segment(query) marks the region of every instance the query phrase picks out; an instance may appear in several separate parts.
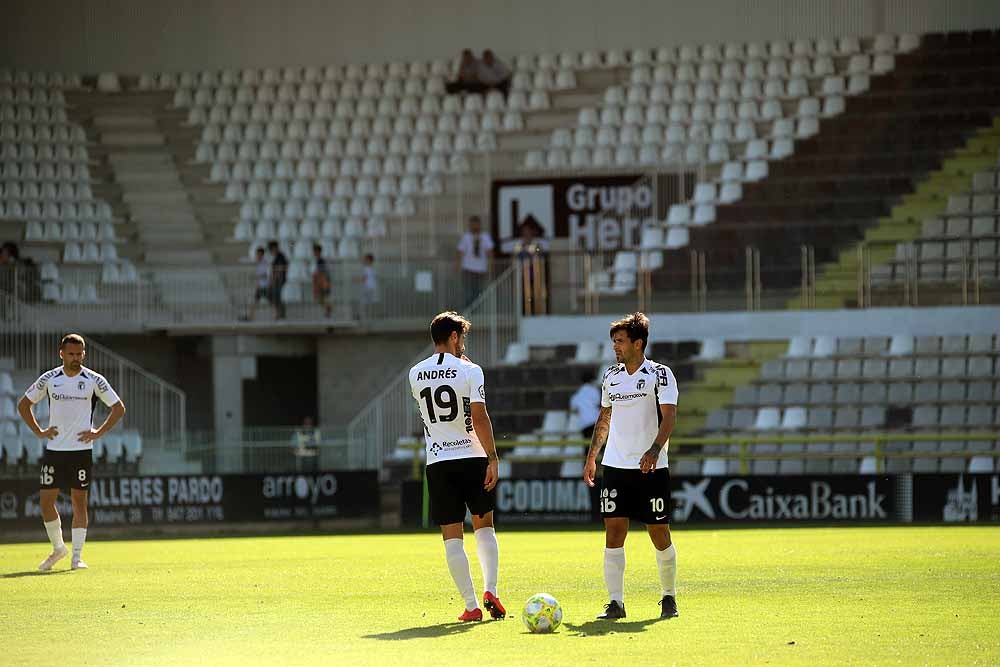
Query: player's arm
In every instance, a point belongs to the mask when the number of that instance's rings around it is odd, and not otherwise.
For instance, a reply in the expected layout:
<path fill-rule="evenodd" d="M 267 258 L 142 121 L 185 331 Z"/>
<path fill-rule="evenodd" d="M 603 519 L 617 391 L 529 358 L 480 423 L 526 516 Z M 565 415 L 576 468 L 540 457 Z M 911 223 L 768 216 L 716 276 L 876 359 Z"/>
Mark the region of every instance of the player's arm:
<path fill-rule="evenodd" d="M 37 437 L 51 440 L 58 436 L 58 430 L 55 425 L 43 430 L 37 422 L 32 410 L 33 404 L 31 400 L 25 394 L 20 400 L 17 407 L 19 414 L 24 422 Z"/>
<path fill-rule="evenodd" d="M 612 409 L 610 406 L 602 406 L 599 415 L 595 424 L 590 447 L 587 456 L 584 469 L 584 480 L 590 487 L 594 486 L 594 480 L 596 473 L 596 458 L 598 454 L 607 442 L 609 434 Z"/>
<path fill-rule="evenodd" d="M 491 422 L 485 403 L 485 383 L 483 371 L 480 367 L 472 365 L 466 376 L 468 380 L 472 423 L 475 432 L 487 456 L 488 465 L 484 485 L 487 491 L 491 491 L 496 485 L 499 479 L 499 461 Z M 469 361 L 463 353 L 462 360 Z"/>
<path fill-rule="evenodd" d="M 99 376 L 95 386 L 95 393 L 110 409 L 110 413 L 104 422 L 96 429 L 92 428 L 81 432 L 77 434 L 80 442 L 89 443 L 101 437 L 112 429 L 124 416 L 126 412 L 125 407 L 121 399 L 111 387 L 107 380 Z"/>
<path fill-rule="evenodd" d="M 652 444 L 643 455 L 640 461 L 640 470 L 643 472 L 651 472 L 654 470 L 661 451 L 668 441 L 676 422 L 676 414 L 677 406 L 670 404 L 660 404 L 659 407 L 661 415 L 661 419 L 657 434 Z"/>
<path fill-rule="evenodd" d="M 42 375 L 28 388 L 20 400 L 17 407 L 19 415 L 37 437 L 51 440 L 58 436 L 58 430 L 54 425 L 44 430 L 40 427 L 33 413 L 32 406 L 47 395 L 47 375 Z"/>

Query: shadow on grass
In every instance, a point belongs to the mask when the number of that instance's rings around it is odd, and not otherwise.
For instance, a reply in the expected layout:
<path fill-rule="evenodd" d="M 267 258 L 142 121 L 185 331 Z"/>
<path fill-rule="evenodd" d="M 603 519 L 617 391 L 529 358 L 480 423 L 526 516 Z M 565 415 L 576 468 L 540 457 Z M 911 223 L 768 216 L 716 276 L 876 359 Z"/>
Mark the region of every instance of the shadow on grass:
<path fill-rule="evenodd" d="M 595 620 L 579 624 L 568 623 L 564 622 L 563 627 L 573 636 L 602 636 L 610 634 L 626 634 L 644 632 L 649 625 L 660 623 L 662 619 L 656 618 L 633 621 L 617 621 Z"/>
<path fill-rule="evenodd" d="M 484 622 L 449 622 L 440 624 L 406 628 L 390 632 L 363 635 L 362 638 L 392 641 L 423 638 L 432 638 L 458 634 L 466 632 L 474 628 L 482 626 L 490 621 Z"/>
<path fill-rule="evenodd" d="M 5 573 L 7 574 L 0 575 L 0 579 L 9 579 L 38 576 L 48 576 L 64 574 L 70 574 L 73 570 L 67 569 L 65 570 L 47 571 L 40 571 L 36 570 L 19 572 Z"/>

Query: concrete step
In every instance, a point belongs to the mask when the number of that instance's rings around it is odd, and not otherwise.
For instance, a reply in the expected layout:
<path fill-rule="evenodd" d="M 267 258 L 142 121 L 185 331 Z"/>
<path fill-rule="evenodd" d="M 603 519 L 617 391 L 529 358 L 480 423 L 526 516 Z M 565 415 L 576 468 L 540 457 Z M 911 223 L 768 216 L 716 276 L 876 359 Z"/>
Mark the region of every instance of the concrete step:
<path fill-rule="evenodd" d="M 550 131 L 558 128 L 571 127 L 575 124 L 578 109 L 558 110 L 560 109 L 548 109 L 550 110 L 532 112 L 524 116 L 525 130 L 537 130 Z"/>
<path fill-rule="evenodd" d="M 577 112 L 580 108 L 587 107 L 598 107 L 603 97 L 604 88 L 600 89 L 576 89 L 568 91 L 562 91 L 550 94 L 551 109 L 562 111 L 572 111 Z"/>
<path fill-rule="evenodd" d="M 99 133 L 100 142 L 106 146 L 116 147 L 123 146 L 135 147 L 144 146 L 163 146 L 165 143 L 164 137 L 158 132 L 128 131 L 108 130 Z"/>
<path fill-rule="evenodd" d="M 146 248 L 144 260 L 150 264 L 194 266 L 204 266 L 213 264 L 213 258 L 210 250 L 203 248 L 156 248 Z"/>
<path fill-rule="evenodd" d="M 551 130 L 534 130 L 502 135 L 498 137 L 498 148 L 504 151 L 517 152 L 522 153 L 529 150 L 539 150 L 547 147 L 551 137 Z"/>
<path fill-rule="evenodd" d="M 172 156 L 166 152 L 153 152 L 131 153 L 115 151 L 108 154 L 107 158 L 119 178 L 122 172 L 149 172 L 162 171 L 175 172 L 176 168 Z"/>
<path fill-rule="evenodd" d="M 178 245 L 189 244 L 193 246 L 203 246 L 205 242 L 204 237 L 200 229 L 166 229 L 159 231 L 147 230 L 139 233 L 139 235 L 145 245 L 149 248 L 155 247 L 159 248 L 165 245 Z"/>
<path fill-rule="evenodd" d="M 119 131 L 159 133 L 155 117 L 147 113 L 120 113 L 111 115 L 103 112 L 93 118 L 93 125 L 101 132 L 114 132 Z"/>
<path fill-rule="evenodd" d="M 182 190 L 166 190 L 168 191 L 148 192 L 135 192 L 127 191 L 123 197 L 124 201 L 130 204 L 143 205 L 163 205 L 168 206 L 172 204 L 183 204 L 188 205 L 189 201 L 186 193 Z"/>

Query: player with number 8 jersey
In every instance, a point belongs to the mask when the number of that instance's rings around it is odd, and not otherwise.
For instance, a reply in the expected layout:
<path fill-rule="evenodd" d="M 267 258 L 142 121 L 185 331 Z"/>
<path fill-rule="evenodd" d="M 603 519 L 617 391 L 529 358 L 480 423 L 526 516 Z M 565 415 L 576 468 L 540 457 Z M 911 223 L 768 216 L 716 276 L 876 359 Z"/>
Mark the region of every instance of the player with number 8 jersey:
<path fill-rule="evenodd" d="M 439 314 L 432 320 L 430 328 L 435 350 L 433 355 L 413 366 L 409 372 L 410 388 L 423 422 L 426 448 L 426 477 L 432 520 L 441 527 L 449 571 L 465 603 L 465 611 L 458 619 L 462 621 L 475 621 L 483 618 L 477 599 L 463 540 L 463 523 L 468 509 L 471 514 L 484 581 L 483 604 L 493 618 L 503 618 L 506 612 L 497 596 L 498 548 L 493 522 L 495 503 L 495 488 L 499 475 L 499 466 L 490 419 L 485 406 L 486 391 L 483 370 L 465 356 L 465 338 L 472 324 L 457 313 L 450 311 Z"/>
<path fill-rule="evenodd" d="M 124 405 L 108 381 L 100 374 L 83 366 L 86 351 L 84 338 L 76 334 L 68 334 L 61 340 L 59 352 L 63 365 L 42 374 L 27 390 L 17 406 L 20 416 L 35 435 L 46 440 L 40 475 L 40 504 L 44 525 L 53 547 L 52 552 L 38 568 L 46 572 L 69 553 L 62 538 L 61 521 L 56 502 L 60 489 L 70 488 L 73 511 L 71 568 L 75 570 L 88 568 L 81 557 L 88 526 L 87 498 L 91 479 L 93 442 L 112 429 L 125 413 Z M 47 398 L 49 402 L 49 426 L 43 429 L 35 419 L 32 406 Z M 94 429 L 93 414 L 98 399 L 112 410 L 100 428 Z"/>

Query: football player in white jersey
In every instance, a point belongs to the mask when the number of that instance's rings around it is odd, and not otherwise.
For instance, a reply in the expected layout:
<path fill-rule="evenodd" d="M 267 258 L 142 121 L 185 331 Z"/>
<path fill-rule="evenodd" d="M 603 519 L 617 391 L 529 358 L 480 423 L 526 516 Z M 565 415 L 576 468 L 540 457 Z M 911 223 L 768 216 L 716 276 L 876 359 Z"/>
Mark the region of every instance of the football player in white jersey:
<path fill-rule="evenodd" d="M 676 382 L 670 368 L 645 358 L 650 320 L 638 312 L 612 323 L 610 332 L 617 363 L 606 371 L 602 385 L 602 406 L 584 468 L 584 481 L 593 488 L 595 482 L 597 453 L 605 446 L 600 507 L 606 530 L 606 546 L 604 554 L 604 575 L 610 599 L 599 619 L 625 618 L 624 596 L 625 544 L 630 518 L 645 523 L 654 547 L 662 588 L 661 619 L 678 616 L 675 598 L 676 554 L 670 535 L 671 498 L 667 451 L 669 437 L 675 424 L 678 393 Z"/>
<path fill-rule="evenodd" d="M 479 607 L 463 542 L 463 525 L 467 508 L 471 515 L 484 582 L 483 605 L 494 619 L 505 618 L 506 612 L 497 595 L 498 561 L 498 545 L 494 528 L 495 488 L 499 477 L 498 462 L 491 421 L 486 409 L 483 370 L 464 356 L 466 335 L 472 325 L 458 313 L 448 311 L 437 315 L 431 322 L 430 329 L 436 352 L 410 369 L 409 376 L 411 391 L 423 421 L 426 445 L 426 477 L 432 518 L 441 528 L 449 571 L 465 603 L 465 610 L 459 621 L 479 621 L 484 617 Z"/>
<path fill-rule="evenodd" d="M 124 404 L 104 377 L 82 365 L 86 355 L 85 340 L 77 334 L 68 334 L 61 340 L 59 352 L 63 365 L 42 374 L 27 390 L 17 406 L 20 416 L 36 436 L 47 440 L 41 463 L 40 486 L 40 503 L 44 525 L 53 548 L 52 553 L 39 565 L 39 570 L 46 572 L 69 553 L 62 536 L 61 519 L 55 504 L 60 490 L 70 488 L 73 511 L 71 569 L 87 569 L 81 555 L 86 538 L 88 522 L 87 499 L 91 479 L 93 442 L 112 429 L 125 414 Z M 34 417 L 32 406 L 45 398 L 49 400 L 49 427 L 42 430 Z M 111 409 L 108 418 L 96 430 L 93 425 L 93 411 L 98 398 Z"/>

